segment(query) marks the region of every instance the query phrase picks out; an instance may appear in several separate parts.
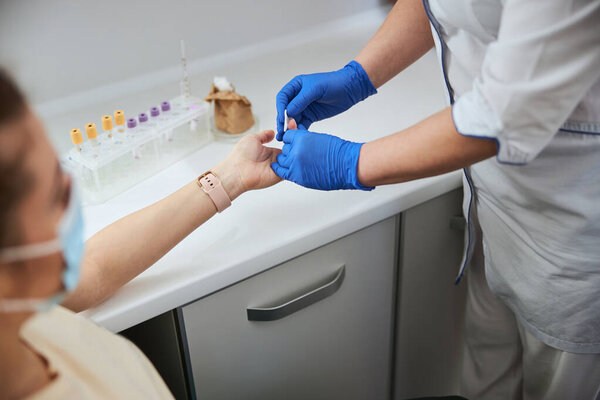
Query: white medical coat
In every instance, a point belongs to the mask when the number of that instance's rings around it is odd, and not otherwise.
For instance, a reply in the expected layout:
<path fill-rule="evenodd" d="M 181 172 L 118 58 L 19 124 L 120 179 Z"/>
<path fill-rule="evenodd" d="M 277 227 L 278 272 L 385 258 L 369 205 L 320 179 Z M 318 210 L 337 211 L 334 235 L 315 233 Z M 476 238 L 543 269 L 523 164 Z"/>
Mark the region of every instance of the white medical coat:
<path fill-rule="evenodd" d="M 494 139 L 499 147 L 498 156 L 465 169 L 465 193 L 464 212 L 468 220 L 466 254 L 458 278 L 462 276 L 476 240 L 483 240 L 487 278 L 490 289 L 512 309 L 522 324 L 543 342 L 561 350 L 578 353 L 600 353 L 600 1 L 546 0 L 541 2 L 517 0 L 424 0 L 424 5 L 430 19 L 457 130 L 463 135 Z M 475 224 L 481 225 L 482 238 L 475 238 Z"/>

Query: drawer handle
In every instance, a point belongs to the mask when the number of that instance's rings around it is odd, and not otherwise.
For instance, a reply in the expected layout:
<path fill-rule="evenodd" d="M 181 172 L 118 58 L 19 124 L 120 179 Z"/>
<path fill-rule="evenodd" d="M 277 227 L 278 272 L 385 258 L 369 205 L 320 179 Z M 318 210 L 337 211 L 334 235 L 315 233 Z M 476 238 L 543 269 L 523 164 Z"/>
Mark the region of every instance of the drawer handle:
<path fill-rule="evenodd" d="M 247 308 L 248 321 L 272 321 L 280 319 L 290 315 L 296 312 L 330 296 L 336 292 L 340 287 L 343 281 L 345 273 L 345 266 L 343 265 L 339 270 L 333 280 L 320 287 L 302 295 L 284 304 L 275 307 L 267 308 Z"/>

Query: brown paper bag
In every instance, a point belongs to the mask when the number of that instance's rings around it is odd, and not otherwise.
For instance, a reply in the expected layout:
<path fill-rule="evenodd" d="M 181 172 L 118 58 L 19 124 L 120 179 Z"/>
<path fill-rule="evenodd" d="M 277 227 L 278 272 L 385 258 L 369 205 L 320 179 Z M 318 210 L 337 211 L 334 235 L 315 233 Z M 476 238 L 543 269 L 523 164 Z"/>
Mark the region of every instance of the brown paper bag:
<path fill-rule="evenodd" d="M 214 101 L 214 118 L 216 127 L 221 130 L 233 134 L 238 134 L 246 131 L 254 124 L 254 120 L 250 101 L 245 97 L 233 91 L 221 91 L 213 84 L 209 93 L 205 100 L 208 101 Z"/>

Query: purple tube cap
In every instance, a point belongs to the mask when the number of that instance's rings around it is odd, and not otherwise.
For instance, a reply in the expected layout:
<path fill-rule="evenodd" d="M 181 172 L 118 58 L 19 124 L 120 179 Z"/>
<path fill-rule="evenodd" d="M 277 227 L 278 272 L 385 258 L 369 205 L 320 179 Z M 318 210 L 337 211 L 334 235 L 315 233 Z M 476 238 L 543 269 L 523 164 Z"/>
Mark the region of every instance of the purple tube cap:
<path fill-rule="evenodd" d="M 140 113 L 138 117 L 139 122 L 142 123 L 148 121 L 148 115 L 145 113 Z"/>
<path fill-rule="evenodd" d="M 137 122 L 135 118 L 129 118 L 127 121 L 127 127 L 130 129 L 135 128 L 137 126 Z"/>
<path fill-rule="evenodd" d="M 161 104 L 161 110 L 164 112 L 169 111 L 171 107 L 170 108 L 170 103 L 167 101 L 163 101 Z"/>
<path fill-rule="evenodd" d="M 158 107 L 153 107 L 150 109 L 150 113 L 151 117 L 155 117 L 159 116 L 160 112 Z"/>

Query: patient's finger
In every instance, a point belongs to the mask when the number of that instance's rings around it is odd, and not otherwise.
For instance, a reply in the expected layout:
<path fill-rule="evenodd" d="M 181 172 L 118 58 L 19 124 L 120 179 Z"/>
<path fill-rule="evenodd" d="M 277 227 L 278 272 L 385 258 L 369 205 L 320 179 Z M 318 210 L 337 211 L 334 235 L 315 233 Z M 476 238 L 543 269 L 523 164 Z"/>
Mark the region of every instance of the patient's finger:
<path fill-rule="evenodd" d="M 257 134 L 258 137 L 261 144 L 265 144 L 273 140 L 274 136 L 274 131 L 272 130 L 266 130 L 258 133 Z"/>
<path fill-rule="evenodd" d="M 291 129 L 293 130 L 298 129 L 298 127 L 295 120 L 292 118 L 290 118 L 288 122 L 288 126 L 287 129 Z"/>

